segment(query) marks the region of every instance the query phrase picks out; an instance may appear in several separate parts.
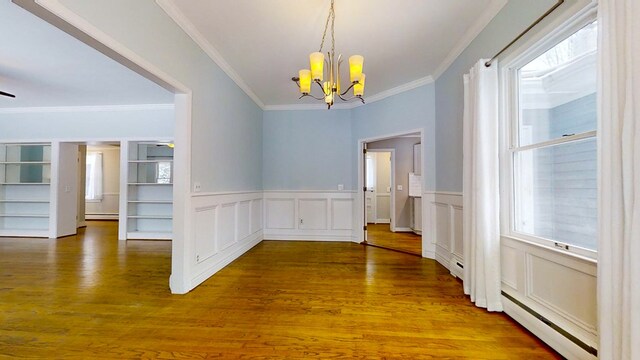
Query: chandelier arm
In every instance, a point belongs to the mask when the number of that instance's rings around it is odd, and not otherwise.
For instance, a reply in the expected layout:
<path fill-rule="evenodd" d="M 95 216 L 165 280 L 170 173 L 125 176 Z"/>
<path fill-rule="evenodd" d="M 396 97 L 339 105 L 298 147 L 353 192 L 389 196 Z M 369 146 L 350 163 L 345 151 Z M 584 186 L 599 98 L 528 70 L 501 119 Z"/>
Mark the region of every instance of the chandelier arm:
<path fill-rule="evenodd" d="M 342 99 L 342 96 L 346 94 L 357 84 L 359 83 L 357 82 L 352 82 L 350 86 L 343 92 L 340 94 Z"/>
<path fill-rule="evenodd" d="M 301 99 L 305 97 L 310 97 L 316 100 L 318 100 L 323 101 L 324 99 L 325 98 L 320 98 L 310 94 L 303 94 L 298 98 Z"/>
<path fill-rule="evenodd" d="M 347 102 L 351 101 L 355 99 L 359 99 L 364 105 L 365 103 L 365 101 L 363 97 L 361 96 L 354 96 L 350 98 L 347 99 L 338 94 L 338 97 L 343 101 Z"/>
<path fill-rule="evenodd" d="M 323 86 L 320 81 L 313 81 L 319 86 L 321 90 L 324 95 L 324 96 L 328 95 L 325 91 Z"/>

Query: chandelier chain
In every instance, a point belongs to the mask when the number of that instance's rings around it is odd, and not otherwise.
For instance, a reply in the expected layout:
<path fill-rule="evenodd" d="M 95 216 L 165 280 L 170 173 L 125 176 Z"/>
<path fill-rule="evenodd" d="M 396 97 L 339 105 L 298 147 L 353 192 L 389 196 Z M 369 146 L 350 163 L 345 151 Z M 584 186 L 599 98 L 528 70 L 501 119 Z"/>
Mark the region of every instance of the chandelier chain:
<path fill-rule="evenodd" d="M 324 30 L 319 52 L 322 52 L 324 45 L 330 19 L 332 22 L 332 26 L 331 30 L 332 34 L 332 52 L 334 51 L 335 43 L 334 29 L 335 17 L 334 4 L 334 0 L 331 0 L 330 11 L 327 17 Z"/>

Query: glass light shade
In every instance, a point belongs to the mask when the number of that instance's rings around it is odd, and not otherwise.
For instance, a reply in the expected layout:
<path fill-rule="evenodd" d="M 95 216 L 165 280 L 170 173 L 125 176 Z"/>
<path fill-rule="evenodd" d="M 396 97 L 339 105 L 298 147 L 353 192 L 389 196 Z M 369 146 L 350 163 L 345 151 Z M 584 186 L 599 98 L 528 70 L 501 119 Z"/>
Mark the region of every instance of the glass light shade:
<path fill-rule="evenodd" d="M 325 103 L 329 104 L 333 103 L 333 97 L 334 95 L 330 84 L 328 83 L 330 82 L 324 82 L 324 86 L 323 87 L 325 95 Z"/>
<path fill-rule="evenodd" d="M 354 93 L 354 96 L 363 96 L 364 92 L 365 82 L 366 76 L 363 72 L 361 75 L 361 77 L 358 83 L 354 85 L 353 89 Z"/>
<path fill-rule="evenodd" d="M 350 57 L 349 56 L 350 76 L 350 80 L 352 83 L 360 80 L 361 75 L 362 76 L 364 57 L 360 55 L 354 55 Z"/>
<path fill-rule="evenodd" d="M 307 69 L 303 69 L 299 71 L 299 79 L 300 89 L 301 93 L 305 94 L 309 94 L 311 91 L 311 71 Z"/>
<path fill-rule="evenodd" d="M 322 81 L 323 79 L 324 54 L 320 52 L 315 52 L 310 54 L 310 61 L 311 75 L 313 80 L 317 80 Z"/>

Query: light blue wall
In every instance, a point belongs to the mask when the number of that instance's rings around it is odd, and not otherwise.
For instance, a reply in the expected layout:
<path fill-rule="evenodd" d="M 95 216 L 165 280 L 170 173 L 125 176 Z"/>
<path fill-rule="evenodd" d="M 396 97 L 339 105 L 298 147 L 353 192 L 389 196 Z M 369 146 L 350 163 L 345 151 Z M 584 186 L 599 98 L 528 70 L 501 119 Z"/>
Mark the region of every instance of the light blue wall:
<path fill-rule="evenodd" d="M 425 133 L 423 168 L 423 173 L 425 184 L 425 190 L 434 190 L 436 185 L 435 176 L 436 163 L 435 162 L 436 150 L 434 137 L 436 128 L 435 119 L 436 106 L 435 101 L 435 89 L 434 84 L 428 84 L 417 88 L 376 102 L 352 109 L 352 151 L 357 152 L 357 142 L 362 139 L 368 139 L 420 129 L 424 129 Z M 354 162 L 352 167 L 354 182 L 357 182 L 357 160 L 354 156 Z"/>
<path fill-rule="evenodd" d="M 435 138 L 437 151 L 436 158 L 436 188 L 440 191 L 462 191 L 462 135 L 463 99 L 463 76 L 480 58 L 490 58 L 512 40 L 530 24 L 554 4 L 556 0 L 510 0 L 505 6 L 441 76 L 436 81 L 436 133 Z M 562 7 L 555 11 L 545 22 L 551 21 L 562 13 L 568 8 L 574 6 L 578 3 L 585 3 L 585 0 L 567 0 Z"/>
<path fill-rule="evenodd" d="M 353 154 L 350 110 L 311 110 L 309 111 L 265 111 L 263 127 L 263 185 L 265 190 L 337 190 L 338 184 L 343 184 L 346 191 L 354 189 L 351 170 Z"/>
<path fill-rule="evenodd" d="M 80 111 L 37 113 L 0 113 L 0 141 L 37 141 L 66 139 L 81 140 L 135 138 L 156 138 L 160 140 L 173 138 L 175 121 L 173 109 L 159 109 L 155 110 L 131 110 L 78 112 Z"/>
<path fill-rule="evenodd" d="M 188 87 L 193 91 L 192 134 L 192 180 L 201 183 L 203 192 L 262 190 L 262 111 L 163 11 L 153 0 L 63 0 L 60 2 L 113 38 Z"/>
<path fill-rule="evenodd" d="M 435 146 L 432 138 L 435 130 L 434 85 L 428 84 L 418 88 L 369 104 L 348 110 L 264 111 L 263 138 L 263 182 L 265 190 L 336 190 L 338 184 L 344 184 L 344 190 L 353 190 L 357 188 L 357 157 L 359 140 L 412 131 L 419 129 L 426 129 L 426 168 L 427 189 L 435 189 Z"/>

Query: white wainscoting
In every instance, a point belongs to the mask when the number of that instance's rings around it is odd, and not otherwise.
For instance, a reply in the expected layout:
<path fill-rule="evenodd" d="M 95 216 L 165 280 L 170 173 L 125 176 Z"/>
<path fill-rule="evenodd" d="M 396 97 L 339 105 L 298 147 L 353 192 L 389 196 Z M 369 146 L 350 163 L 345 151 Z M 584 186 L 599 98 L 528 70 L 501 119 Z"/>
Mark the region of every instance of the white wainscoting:
<path fill-rule="evenodd" d="M 235 193 L 193 194 L 191 200 L 190 219 L 195 249 L 193 263 L 195 276 L 192 280 L 192 287 L 196 286 L 233 261 L 257 244 L 263 239 L 263 192 L 239 192 Z"/>
<path fill-rule="evenodd" d="M 501 237 L 502 287 L 503 291 L 591 347 L 597 348 L 597 318 L 596 285 L 597 265 L 592 261 L 569 255 L 558 250 L 505 237 Z M 504 296 L 505 312 L 518 321 L 567 358 L 584 359 L 595 359 L 595 357 L 576 345 L 568 339 L 527 312 Z"/>
<path fill-rule="evenodd" d="M 425 210 L 423 214 L 423 232 L 427 238 L 427 242 L 431 244 L 431 248 L 435 250 L 435 254 L 426 254 L 423 249 L 423 256 L 433 258 L 448 269 L 453 275 L 462 278 L 464 274 L 460 265 L 464 265 L 463 250 L 462 225 L 462 194 L 450 192 L 424 192 L 422 198 L 425 203 Z"/>
<path fill-rule="evenodd" d="M 352 241 L 353 220 L 355 197 L 355 192 L 347 191 L 264 191 L 264 240 L 305 240 L 328 241 Z"/>

